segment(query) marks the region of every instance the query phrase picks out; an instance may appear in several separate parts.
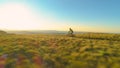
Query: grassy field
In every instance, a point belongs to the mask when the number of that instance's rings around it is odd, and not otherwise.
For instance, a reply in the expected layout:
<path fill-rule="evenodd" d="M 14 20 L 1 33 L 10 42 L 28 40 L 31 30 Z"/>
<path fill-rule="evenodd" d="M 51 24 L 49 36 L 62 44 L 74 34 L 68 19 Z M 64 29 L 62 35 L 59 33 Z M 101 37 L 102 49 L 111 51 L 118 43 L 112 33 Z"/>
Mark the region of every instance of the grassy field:
<path fill-rule="evenodd" d="M 94 33 L 85 33 L 83 34 L 76 34 L 75 37 L 69 37 L 65 35 L 61 35 L 53 34 L 55 35 L 49 34 L 10 34 L 0 35 L 0 68 L 120 68 L 120 34 Z"/>

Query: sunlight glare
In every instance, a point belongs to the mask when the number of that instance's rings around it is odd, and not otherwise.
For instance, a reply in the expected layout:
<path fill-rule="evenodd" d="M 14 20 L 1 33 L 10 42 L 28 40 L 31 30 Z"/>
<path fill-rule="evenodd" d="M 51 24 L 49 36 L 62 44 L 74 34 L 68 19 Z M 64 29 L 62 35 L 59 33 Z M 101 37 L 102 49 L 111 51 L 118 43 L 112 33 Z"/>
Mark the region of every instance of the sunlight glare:
<path fill-rule="evenodd" d="M 32 30 L 36 29 L 45 28 L 43 27 L 48 25 L 45 19 L 41 17 L 43 16 L 41 15 L 42 16 L 38 18 L 38 16 L 34 14 L 34 13 L 27 5 L 16 3 L 6 3 L 8 4 L 4 4 L 0 6 L 0 28 L 2 28 L 14 30 L 29 30 L 34 29 Z"/>

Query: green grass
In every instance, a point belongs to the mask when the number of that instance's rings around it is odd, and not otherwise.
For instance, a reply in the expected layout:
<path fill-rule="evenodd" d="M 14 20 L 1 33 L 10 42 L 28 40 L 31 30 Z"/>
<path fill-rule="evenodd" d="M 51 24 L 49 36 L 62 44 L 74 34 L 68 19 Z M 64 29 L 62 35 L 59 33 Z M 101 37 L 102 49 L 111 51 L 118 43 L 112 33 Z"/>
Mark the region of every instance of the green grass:
<path fill-rule="evenodd" d="M 0 35 L 0 68 L 40 68 L 119 68 L 120 66 L 120 34 L 112 34 L 94 33 L 86 33 L 84 34 L 78 34 L 74 36 L 76 37 L 69 37 L 65 35 L 61 35 L 39 34 L 31 34 L 27 35 L 23 34 L 19 35 L 11 34 Z"/>

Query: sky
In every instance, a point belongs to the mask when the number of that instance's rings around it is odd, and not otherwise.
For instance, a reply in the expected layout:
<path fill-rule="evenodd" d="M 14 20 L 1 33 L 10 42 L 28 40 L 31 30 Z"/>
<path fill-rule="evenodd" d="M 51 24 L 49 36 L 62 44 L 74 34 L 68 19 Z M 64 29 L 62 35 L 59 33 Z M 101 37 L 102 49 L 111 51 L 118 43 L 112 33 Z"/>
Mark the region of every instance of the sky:
<path fill-rule="evenodd" d="M 75 31 L 80 31 L 99 32 L 115 32 L 120 33 L 120 8 L 120 0 L 0 0 L 0 29 L 5 30 L 61 30 L 65 31 L 69 29 L 70 27 Z"/>

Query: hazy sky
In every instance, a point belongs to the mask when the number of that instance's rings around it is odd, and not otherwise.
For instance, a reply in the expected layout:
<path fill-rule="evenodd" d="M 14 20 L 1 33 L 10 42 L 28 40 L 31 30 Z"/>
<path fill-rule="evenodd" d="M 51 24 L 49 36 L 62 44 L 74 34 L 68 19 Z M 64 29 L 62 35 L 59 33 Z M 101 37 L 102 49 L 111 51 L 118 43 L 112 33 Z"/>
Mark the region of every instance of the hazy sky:
<path fill-rule="evenodd" d="M 73 28 L 73 30 L 79 31 L 83 31 L 108 32 L 120 32 L 120 0 L 0 0 L 0 29 L 11 30 L 68 30 L 69 27 Z"/>

